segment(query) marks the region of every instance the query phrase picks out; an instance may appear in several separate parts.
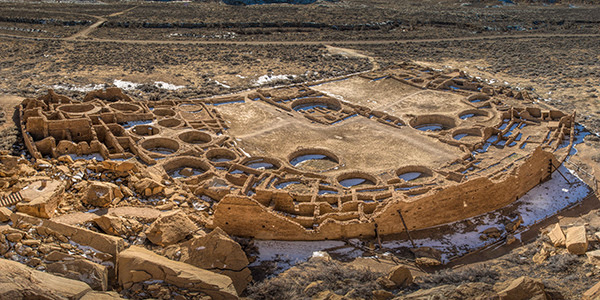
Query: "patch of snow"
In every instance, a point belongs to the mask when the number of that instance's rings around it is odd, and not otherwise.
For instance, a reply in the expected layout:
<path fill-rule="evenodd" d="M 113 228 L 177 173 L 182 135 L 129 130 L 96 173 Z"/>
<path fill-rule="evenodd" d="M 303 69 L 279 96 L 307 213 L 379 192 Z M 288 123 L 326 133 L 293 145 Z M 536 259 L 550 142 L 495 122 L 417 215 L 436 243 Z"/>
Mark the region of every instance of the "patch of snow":
<path fill-rule="evenodd" d="M 96 161 L 102 161 L 104 160 L 100 153 L 93 153 L 92 154 L 84 155 L 69 154 L 69 155 L 74 161 L 79 159 L 88 160 L 96 159 Z"/>
<path fill-rule="evenodd" d="M 584 199 L 592 191 L 586 184 L 567 168 L 562 166 L 558 169 L 567 178 L 568 182 L 557 172 L 553 173 L 552 179 L 537 186 L 511 205 L 515 207 L 514 212 L 520 214 L 523 220 L 522 227 L 513 235 L 519 240 L 521 233 L 531 226 Z M 264 262 L 271 261 L 277 262 L 277 273 L 281 272 L 300 262 L 305 261 L 319 251 L 325 251 L 335 257 L 354 258 L 362 256 L 364 251 L 358 247 L 352 246 L 362 243 L 357 239 L 350 239 L 348 245 L 341 241 L 297 242 L 281 241 L 255 241 L 256 245 L 259 249 L 259 258 L 250 266 L 257 266 Z M 438 239 L 427 238 L 414 240 L 417 247 L 431 247 L 443 251 L 442 260 L 445 264 L 454 257 L 461 256 L 471 251 L 490 245 L 497 240 L 491 239 L 484 241 L 480 239 L 481 232 L 492 227 L 503 229 L 501 224 L 505 217 L 498 212 L 492 212 L 471 218 L 475 224 L 482 224 L 471 230 L 467 230 L 461 221 L 442 226 L 453 226 L 455 232 Z M 410 241 L 406 240 L 384 241 L 383 247 L 391 250 L 403 248 L 412 248 Z"/>
<path fill-rule="evenodd" d="M 317 251 L 325 251 L 328 249 L 340 247 L 346 244 L 342 241 L 284 241 L 262 240 L 255 240 L 254 243 L 257 247 L 259 251 L 259 255 L 256 261 L 249 265 L 252 266 L 259 266 L 262 262 L 277 261 L 277 269 L 274 274 L 282 272 L 290 268 L 296 264 L 308 260 Z"/>
<path fill-rule="evenodd" d="M 232 88 L 228 85 L 220 82 L 216 80 L 214 80 L 216 84 L 225 88 L 229 89 Z"/>
<path fill-rule="evenodd" d="M 136 89 L 143 84 L 133 82 L 115 79 L 113 82 L 114 85 L 119 88 L 123 90 L 132 90 Z"/>
<path fill-rule="evenodd" d="M 94 90 L 97 90 L 105 88 L 107 86 L 104 84 L 96 84 L 94 85 L 90 84 L 83 86 L 78 86 L 70 84 L 56 84 L 51 86 L 52 89 L 59 90 L 66 90 L 80 92 L 90 92 Z"/>
<path fill-rule="evenodd" d="M 161 81 L 155 81 L 154 84 L 154 86 L 162 89 L 171 90 L 176 90 L 181 89 L 187 87 L 184 85 L 177 85 Z"/>
<path fill-rule="evenodd" d="M 296 75 L 265 75 L 258 77 L 258 78 L 254 83 L 255 86 L 259 86 L 270 83 L 277 80 L 291 80 L 297 77 Z"/>

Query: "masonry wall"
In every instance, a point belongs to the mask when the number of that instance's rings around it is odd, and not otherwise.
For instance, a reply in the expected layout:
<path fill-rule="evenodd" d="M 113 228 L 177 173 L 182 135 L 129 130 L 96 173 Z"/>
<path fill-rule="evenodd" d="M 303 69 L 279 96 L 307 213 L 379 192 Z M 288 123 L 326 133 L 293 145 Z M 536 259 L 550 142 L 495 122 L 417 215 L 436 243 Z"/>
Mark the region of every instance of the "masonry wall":
<path fill-rule="evenodd" d="M 420 197 L 414 199 L 397 197 L 371 219 L 346 221 L 326 220 L 313 230 L 309 230 L 247 197 L 231 195 L 226 196 L 215 208 L 213 227 L 220 227 L 232 235 L 255 237 L 259 239 L 296 240 L 311 240 L 334 239 L 373 236 L 375 232 L 375 224 L 377 224 L 379 233 L 383 235 L 404 232 L 397 210 L 401 210 L 407 224 L 412 231 L 461 220 L 501 208 L 515 201 L 541 182 L 548 179 L 551 174 L 549 167 L 551 160 L 556 160 L 553 154 L 538 148 L 518 167 L 498 181 L 493 181 L 486 177 L 475 178 L 466 182 L 431 191 Z"/>

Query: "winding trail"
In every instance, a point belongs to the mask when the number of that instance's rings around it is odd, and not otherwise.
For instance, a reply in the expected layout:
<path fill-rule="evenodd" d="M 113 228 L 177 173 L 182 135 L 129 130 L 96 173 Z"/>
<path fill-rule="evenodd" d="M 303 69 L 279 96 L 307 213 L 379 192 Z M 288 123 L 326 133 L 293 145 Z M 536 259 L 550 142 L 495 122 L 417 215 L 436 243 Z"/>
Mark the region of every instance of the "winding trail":
<path fill-rule="evenodd" d="M 64 38 L 62 38 L 62 40 L 69 41 L 86 38 L 89 39 L 88 35 L 95 30 L 105 22 L 107 21 L 106 17 L 89 15 L 97 19 L 97 21 L 88 27 L 68 37 Z M 116 12 L 107 16 L 108 17 L 114 17 L 128 12 L 138 7 L 139 6 L 135 6 L 128 9 L 122 11 Z"/>

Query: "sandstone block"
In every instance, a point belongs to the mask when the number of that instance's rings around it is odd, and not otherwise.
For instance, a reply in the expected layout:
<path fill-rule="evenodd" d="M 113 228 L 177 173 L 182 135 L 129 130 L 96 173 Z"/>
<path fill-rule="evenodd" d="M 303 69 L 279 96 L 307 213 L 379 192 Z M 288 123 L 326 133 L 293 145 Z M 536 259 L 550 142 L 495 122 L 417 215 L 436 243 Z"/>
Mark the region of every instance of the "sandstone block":
<path fill-rule="evenodd" d="M 62 181 L 53 180 L 51 181 L 36 181 L 20 192 L 24 200 L 24 201 L 16 204 L 16 210 L 36 217 L 45 218 L 50 218 L 55 215 L 55 212 L 61 199 L 61 196 L 66 187 L 66 182 Z"/>
<path fill-rule="evenodd" d="M 142 225 L 138 221 L 131 219 L 127 219 L 120 217 L 105 215 L 98 218 L 94 219 L 94 221 L 104 232 L 108 234 L 117 236 L 128 235 L 132 235 L 141 231 Z"/>
<path fill-rule="evenodd" d="M 10 215 L 11 217 L 12 211 L 11 210 L 5 207 L 0 207 L 0 222 L 6 222 L 10 220 Z"/>
<path fill-rule="evenodd" d="M 248 267 L 249 262 L 244 251 L 239 244 L 230 238 L 224 231 L 217 227 L 215 230 L 208 234 L 197 236 L 179 245 L 172 246 L 165 250 L 166 256 L 171 258 L 179 256 L 179 261 L 187 263 L 197 267 L 225 275 L 231 278 L 238 294 L 242 293 L 252 280 L 251 273 Z"/>
<path fill-rule="evenodd" d="M 162 246 L 167 246 L 178 242 L 185 238 L 185 237 L 198 230 L 197 226 L 181 211 L 173 211 L 162 214 L 146 231 L 147 238 L 154 244 Z"/>
<path fill-rule="evenodd" d="M 595 251 L 590 251 L 586 253 L 587 259 L 588 257 L 588 262 L 595 265 L 600 265 L 600 250 L 593 250 Z"/>
<path fill-rule="evenodd" d="M 540 299 L 548 299 L 548 298 L 544 290 L 545 288 L 541 280 L 537 279 L 533 279 L 529 277 L 524 276 L 511 281 L 508 286 L 498 293 L 499 298 L 504 300 L 517 300 Z"/>
<path fill-rule="evenodd" d="M 584 226 L 574 226 L 567 229 L 565 233 L 566 233 L 566 239 L 565 243 L 568 251 L 573 254 L 580 255 L 584 254 L 587 250 L 588 246 L 588 241 L 585 228 Z"/>
<path fill-rule="evenodd" d="M 85 204 L 92 205 L 98 207 L 107 207 L 111 205 L 115 201 L 120 200 L 123 196 L 119 187 L 114 184 L 110 183 L 102 182 L 96 182 L 91 184 L 88 188 L 86 195 L 82 200 Z"/>
<path fill-rule="evenodd" d="M 564 233 L 559 224 L 557 222 L 553 228 L 548 234 L 548 236 L 555 247 L 564 246 L 565 246 L 566 238 Z"/>
<path fill-rule="evenodd" d="M 77 259 L 69 261 L 51 263 L 47 265 L 47 271 L 51 273 L 64 275 L 62 276 L 76 280 L 82 281 L 88 284 L 93 290 L 106 291 L 108 286 L 108 271 L 105 266 L 83 259 Z"/>
<path fill-rule="evenodd" d="M 193 291 L 200 291 L 209 295 L 214 299 L 237 299 L 237 294 L 230 278 L 224 275 L 218 274 L 181 262 L 174 261 L 137 246 L 131 246 L 130 248 L 120 253 L 118 261 L 118 276 L 120 285 L 125 288 L 129 288 L 135 283 L 134 278 L 139 281 L 147 277 L 139 277 L 140 271 L 145 272 L 150 275 L 152 280 L 160 280 L 173 285 Z"/>
<path fill-rule="evenodd" d="M 391 269 L 387 276 L 387 278 L 393 282 L 399 287 L 405 287 L 409 285 L 413 282 L 413 277 L 410 270 L 404 266 L 400 265 Z"/>
<path fill-rule="evenodd" d="M 0 299 L 79 299 L 92 289 L 83 282 L 57 276 L 32 269 L 20 263 L 4 259 L 0 259 Z"/>

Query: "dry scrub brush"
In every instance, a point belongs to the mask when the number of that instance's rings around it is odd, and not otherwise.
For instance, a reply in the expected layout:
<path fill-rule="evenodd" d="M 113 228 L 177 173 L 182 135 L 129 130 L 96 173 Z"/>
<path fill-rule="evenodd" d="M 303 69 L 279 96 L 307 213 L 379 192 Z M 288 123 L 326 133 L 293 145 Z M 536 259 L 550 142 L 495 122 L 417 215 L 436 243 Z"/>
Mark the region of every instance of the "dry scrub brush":
<path fill-rule="evenodd" d="M 348 296 L 366 299 L 372 298 L 372 291 L 380 288 L 376 281 L 376 279 L 383 275 L 365 268 L 360 269 L 334 261 L 310 261 L 299 265 L 291 269 L 277 277 L 271 278 L 249 287 L 248 292 L 248 297 L 252 299 L 308 299 L 322 291 L 328 290 L 340 295 L 345 295 L 352 291 Z M 305 290 L 312 282 L 316 282 L 309 289 Z"/>

